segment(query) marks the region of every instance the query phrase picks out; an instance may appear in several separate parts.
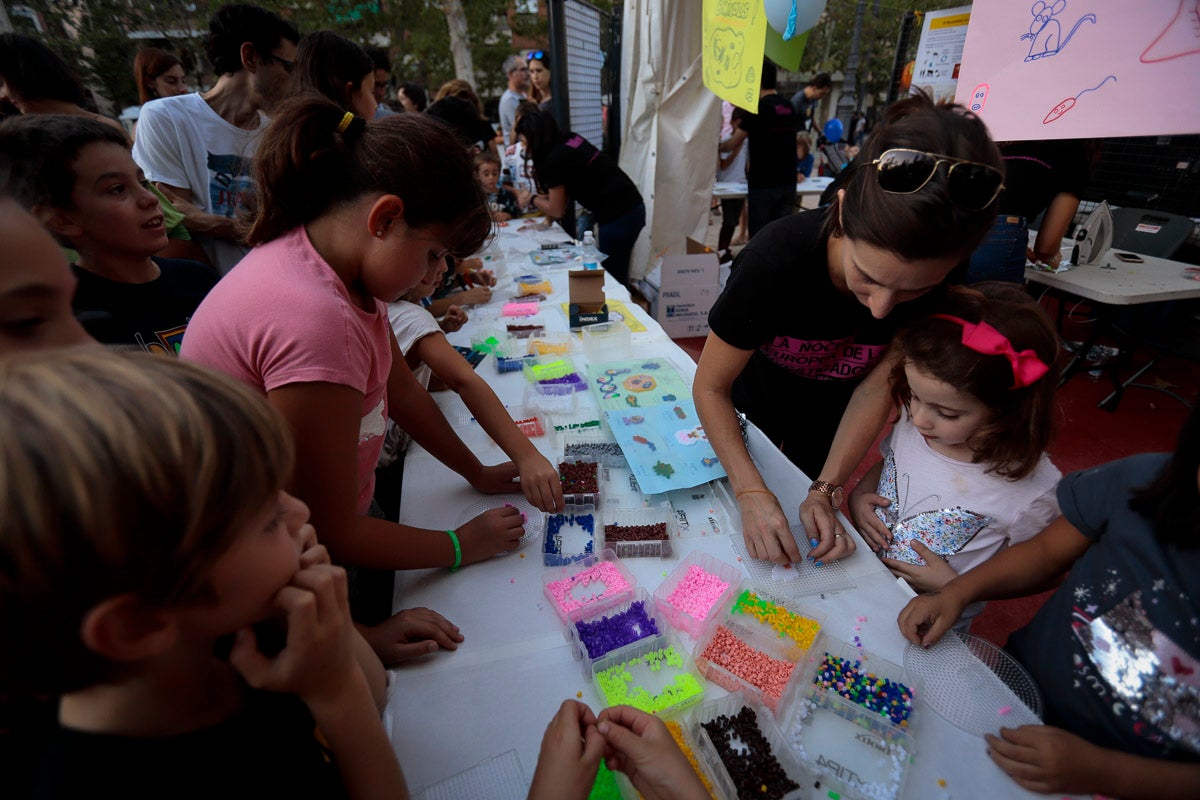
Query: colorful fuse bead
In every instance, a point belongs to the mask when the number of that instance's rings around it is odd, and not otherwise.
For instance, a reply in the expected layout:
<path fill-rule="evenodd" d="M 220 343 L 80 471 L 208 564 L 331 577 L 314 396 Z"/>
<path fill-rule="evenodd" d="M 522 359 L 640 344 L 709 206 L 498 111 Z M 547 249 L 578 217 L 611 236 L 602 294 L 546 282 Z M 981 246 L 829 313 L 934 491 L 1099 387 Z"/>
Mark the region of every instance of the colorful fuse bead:
<path fill-rule="evenodd" d="M 598 658 L 618 648 L 661 633 L 654 619 L 647 613 L 644 602 L 639 600 L 632 603 L 628 609 L 590 621 L 579 621 L 576 626 L 580 641 L 584 644 L 590 658 Z"/>
<path fill-rule="evenodd" d="M 618 595 L 630 589 L 630 584 L 612 561 L 600 561 L 595 564 L 569 577 L 548 583 L 545 589 L 555 602 L 564 618 L 570 613 L 596 601 Z M 576 587 L 591 585 L 604 588 L 599 594 L 581 600 L 572 595 Z"/>
<path fill-rule="evenodd" d="M 735 786 L 739 798 L 762 798 L 766 800 L 779 800 L 789 792 L 801 788 L 788 775 L 773 753 L 770 743 L 760 729 L 755 712 L 744 705 L 739 712 L 732 716 L 722 715 L 713 720 L 701 724 L 708 734 Z M 740 741 L 741 747 L 735 747 L 733 741 Z"/>
<path fill-rule="evenodd" d="M 703 687 L 695 676 L 684 669 L 684 658 L 672 645 L 626 661 L 596 673 L 596 680 L 608 704 L 613 705 L 626 704 L 650 713 L 659 713 L 698 699 L 703 693 Z M 634 679 L 630 669 L 636 666 L 643 666 L 653 672 L 660 672 L 665 666 L 677 670 L 672 681 L 657 692 L 653 694 L 643 687 L 633 684 Z"/>
<path fill-rule="evenodd" d="M 814 683 L 874 712 L 886 717 L 893 724 L 906 728 L 913 709 L 913 691 L 900 682 L 878 676 L 863 669 L 862 661 L 858 659 L 852 661 L 832 655 L 827 652 L 817 671 Z"/>
<path fill-rule="evenodd" d="M 622 541 L 626 542 L 639 541 L 662 541 L 668 539 L 666 522 L 644 525 L 605 525 L 605 541 L 613 542 Z"/>
<path fill-rule="evenodd" d="M 775 658 L 749 645 L 724 625 L 718 625 L 711 639 L 697 659 L 699 665 L 709 662 L 745 683 L 762 691 L 765 703 L 769 709 L 774 710 L 782 697 L 783 692 L 796 666 L 793 662 Z M 717 671 L 705 671 L 708 678 L 733 692 L 742 687 Z"/>
<path fill-rule="evenodd" d="M 559 471 L 562 489 L 565 494 L 582 494 L 595 493 L 599 491 L 598 474 L 598 464 L 594 462 L 581 461 L 577 462 L 563 462 L 559 464 Z"/>
<path fill-rule="evenodd" d="M 803 649 L 810 647 L 820 629 L 820 625 L 816 620 L 794 613 L 783 607 L 766 599 L 760 598 L 750 590 L 745 590 L 739 595 L 732 608 L 732 614 L 747 613 L 774 630 L 782 637 L 790 638 L 796 645 Z"/>
<path fill-rule="evenodd" d="M 623 796 L 613 773 L 607 769 L 603 759 L 601 758 L 595 781 L 588 795 L 588 800 L 623 800 Z"/>
<path fill-rule="evenodd" d="M 667 602 L 675 608 L 688 614 L 697 620 L 705 620 L 718 599 L 729 588 L 729 583 L 693 564 L 689 566 L 683 578 L 667 598 Z"/>
<path fill-rule="evenodd" d="M 581 560 L 594 553 L 594 533 L 595 519 L 593 514 L 560 514 L 548 515 L 543 550 L 545 566 L 565 566 Z M 576 553 L 563 553 L 561 532 L 564 526 L 577 526 L 590 536 L 582 552 Z"/>

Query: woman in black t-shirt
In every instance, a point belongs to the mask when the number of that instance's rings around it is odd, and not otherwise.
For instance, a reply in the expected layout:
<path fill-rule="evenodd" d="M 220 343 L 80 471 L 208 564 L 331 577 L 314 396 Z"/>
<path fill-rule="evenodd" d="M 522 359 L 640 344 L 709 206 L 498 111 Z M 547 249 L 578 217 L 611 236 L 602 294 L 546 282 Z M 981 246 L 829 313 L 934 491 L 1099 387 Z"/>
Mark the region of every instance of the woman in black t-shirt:
<path fill-rule="evenodd" d="M 612 159 L 576 133 L 561 134 L 552 116 L 544 112 L 531 110 L 521 115 L 515 126 L 516 133 L 533 165 L 538 191 L 532 202 L 535 207 L 554 219 L 572 218 L 572 203 L 576 201 L 591 212 L 599 226 L 598 247 L 606 256 L 603 267 L 623 284 L 627 284 L 630 255 L 634 244 L 645 223 L 645 206 L 637 187 Z"/>
<path fill-rule="evenodd" d="M 740 434 L 734 404 L 815 481 L 800 509 L 800 518 L 813 542 L 812 559 L 833 561 L 850 555 L 856 547 L 836 519 L 842 488 L 882 428 L 892 407 L 887 378 L 891 365 L 886 350 L 893 331 L 907 316 L 927 310 L 911 302 L 941 285 L 952 269 L 974 249 L 991 225 L 1003 179 L 1001 156 L 982 122 L 958 106 L 936 106 L 922 94 L 893 105 L 829 207 L 782 218 L 766 226 L 734 260 L 732 276 L 709 316 L 711 330 L 696 373 L 692 392 L 705 431 L 729 477 L 738 502 L 747 549 L 752 556 L 781 563 L 798 561 L 801 557 L 781 507 L 752 462 Z"/>

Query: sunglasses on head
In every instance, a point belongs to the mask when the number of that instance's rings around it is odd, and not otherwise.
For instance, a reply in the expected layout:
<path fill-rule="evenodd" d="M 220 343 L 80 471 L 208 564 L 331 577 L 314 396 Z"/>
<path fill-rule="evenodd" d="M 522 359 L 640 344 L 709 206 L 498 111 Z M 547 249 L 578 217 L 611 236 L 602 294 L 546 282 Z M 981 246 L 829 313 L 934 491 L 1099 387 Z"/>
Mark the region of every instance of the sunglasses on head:
<path fill-rule="evenodd" d="M 880 189 L 891 194 L 911 194 L 920 191 L 932 179 L 940 164 L 948 164 L 947 189 L 951 200 L 966 209 L 973 211 L 983 210 L 993 203 L 1004 188 L 1002 172 L 991 165 L 918 150 L 902 148 L 891 148 L 864 166 L 874 166 Z"/>
<path fill-rule="evenodd" d="M 544 61 L 546 56 L 545 52 L 541 50 L 530 52 L 527 56 L 527 61 L 537 60 Z"/>

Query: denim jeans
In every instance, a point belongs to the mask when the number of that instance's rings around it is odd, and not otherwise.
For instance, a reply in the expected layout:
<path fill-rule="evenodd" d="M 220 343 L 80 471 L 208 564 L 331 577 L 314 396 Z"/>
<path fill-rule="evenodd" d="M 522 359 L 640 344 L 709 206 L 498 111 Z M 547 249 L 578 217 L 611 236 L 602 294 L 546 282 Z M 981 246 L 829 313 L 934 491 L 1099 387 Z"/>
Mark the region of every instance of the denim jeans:
<path fill-rule="evenodd" d="M 628 286 L 630 256 L 634 244 L 645 225 L 646 213 L 644 202 L 639 204 L 615 219 L 599 225 L 598 249 L 607 256 L 603 263 L 603 268 L 622 284 Z"/>
<path fill-rule="evenodd" d="M 987 236 L 972 254 L 964 283 L 971 284 L 986 281 L 1003 281 L 1023 283 L 1029 230 L 1024 217 L 1008 215 L 999 215 Z"/>

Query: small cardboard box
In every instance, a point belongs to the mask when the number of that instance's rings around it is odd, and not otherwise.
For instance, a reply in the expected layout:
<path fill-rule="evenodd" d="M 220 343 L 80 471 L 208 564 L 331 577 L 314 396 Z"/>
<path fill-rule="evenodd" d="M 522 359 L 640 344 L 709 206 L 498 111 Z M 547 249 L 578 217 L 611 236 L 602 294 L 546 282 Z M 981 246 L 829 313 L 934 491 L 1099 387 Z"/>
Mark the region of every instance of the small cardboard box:
<path fill-rule="evenodd" d="M 601 269 L 587 269 L 583 270 L 570 270 L 569 275 L 569 301 L 568 308 L 569 326 L 573 331 L 584 326 L 608 321 L 608 311 L 604 289 L 605 271 Z"/>
<path fill-rule="evenodd" d="M 685 255 L 670 255 L 662 257 L 660 290 L 690 287 L 715 287 L 719 285 L 719 260 L 717 254 L 708 247 L 689 238 L 685 238 Z"/>

